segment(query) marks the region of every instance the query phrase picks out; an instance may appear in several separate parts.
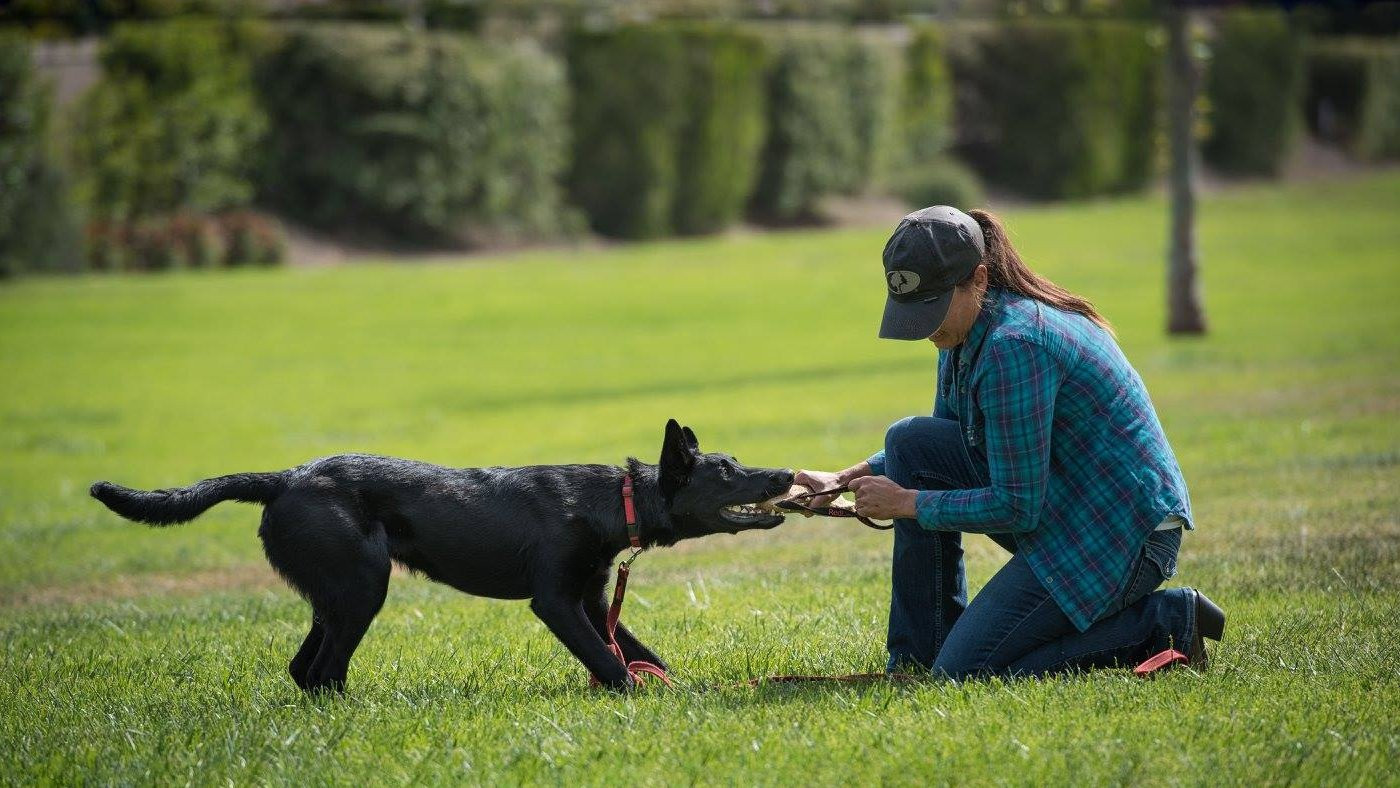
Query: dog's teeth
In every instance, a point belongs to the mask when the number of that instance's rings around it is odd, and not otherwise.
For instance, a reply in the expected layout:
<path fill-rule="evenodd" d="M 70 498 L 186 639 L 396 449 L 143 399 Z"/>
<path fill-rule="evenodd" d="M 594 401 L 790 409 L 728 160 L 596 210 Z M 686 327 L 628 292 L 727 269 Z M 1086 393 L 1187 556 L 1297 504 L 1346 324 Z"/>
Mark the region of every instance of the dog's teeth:
<path fill-rule="evenodd" d="M 723 510 L 730 513 L 748 517 L 757 517 L 766 513 L 760 504 L 742 503 L 740 504 L 724 505 Z"/>

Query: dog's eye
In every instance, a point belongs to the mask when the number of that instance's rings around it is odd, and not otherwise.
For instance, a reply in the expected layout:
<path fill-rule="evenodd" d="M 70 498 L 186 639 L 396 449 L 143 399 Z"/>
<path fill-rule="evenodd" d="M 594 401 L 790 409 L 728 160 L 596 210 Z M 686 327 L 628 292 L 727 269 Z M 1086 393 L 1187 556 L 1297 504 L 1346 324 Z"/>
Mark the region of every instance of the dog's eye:
<path fill-rule="evenodd" d="M 732 474 L 734 470 L 732 464 L 727 461 L 722 460 L 719 464 L 720 469 L 720 473 L 723 478 L 729 478 Z"/>

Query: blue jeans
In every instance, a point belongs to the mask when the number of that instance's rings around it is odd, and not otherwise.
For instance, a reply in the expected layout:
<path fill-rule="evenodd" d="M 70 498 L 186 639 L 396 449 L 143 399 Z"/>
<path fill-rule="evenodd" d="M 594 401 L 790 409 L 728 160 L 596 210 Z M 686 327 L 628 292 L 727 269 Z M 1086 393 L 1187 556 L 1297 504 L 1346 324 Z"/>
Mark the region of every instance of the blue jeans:
<path fill-rule="evenodd" d="M 1145 544 L 1125 589 L 1109 610 L 1082 633 L 1075 628 L 1034 575 L 1010 533 L 991 537 L 1014 555 L 968 605 L 960 533 L 924 530 L 913 518 L 895 520 L 891 603 L 887 643 L 890 671 L 918 666 L 957 679 L 989 675 L 1035 675 L 1136 663 L 1168 647 L 1189 648 L 1196 604 L 1191 589 L 1154 590 L 1174 572 L 1182 530 L 1154 531 Z M 885 475 L 909 489 L 963 489 L 988 485 L 985 463 L 974 461 L 967 449 L 957 420 L 914 416 L 894 423 L 885 437 Z"/>

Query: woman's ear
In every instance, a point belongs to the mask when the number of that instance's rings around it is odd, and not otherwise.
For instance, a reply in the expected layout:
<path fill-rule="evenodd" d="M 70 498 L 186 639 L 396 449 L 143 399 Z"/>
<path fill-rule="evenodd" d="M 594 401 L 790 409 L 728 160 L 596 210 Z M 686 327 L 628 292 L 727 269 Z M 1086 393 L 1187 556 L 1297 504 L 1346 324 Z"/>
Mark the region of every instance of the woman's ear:
<path fill-rule="evenodd" d="M 979 290 L 987 286 L 989 279 L 989 272 L 986 263 L 979 263 L 973 273 L 973 281 Z"/>

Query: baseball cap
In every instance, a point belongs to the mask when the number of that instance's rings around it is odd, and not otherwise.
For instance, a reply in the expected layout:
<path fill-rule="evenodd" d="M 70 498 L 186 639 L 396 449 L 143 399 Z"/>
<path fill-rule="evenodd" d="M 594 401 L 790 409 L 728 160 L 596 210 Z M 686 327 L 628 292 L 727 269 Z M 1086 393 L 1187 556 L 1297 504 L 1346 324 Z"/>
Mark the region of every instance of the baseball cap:
<path fill-rule="evenodd" d="M 903 218 L 890 237 L 883 251 L 883 260 L 888 296 L 879 333 L 879 338 L 913 340 L 925 340 L 938 329 L 948 311 L 954 286 L 966 279 L 982 260 L 985 253 L 985 241 L 980 225 L 970 216 L 951 206 L 932 206 L 909 214 Z"/>

